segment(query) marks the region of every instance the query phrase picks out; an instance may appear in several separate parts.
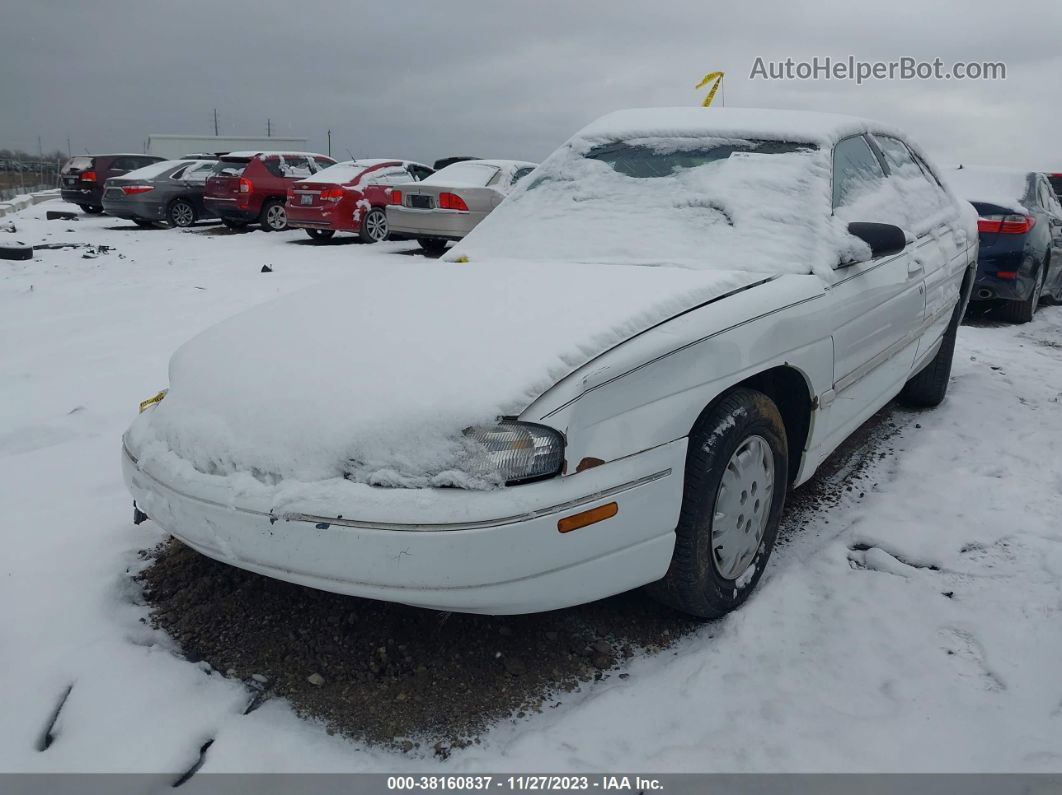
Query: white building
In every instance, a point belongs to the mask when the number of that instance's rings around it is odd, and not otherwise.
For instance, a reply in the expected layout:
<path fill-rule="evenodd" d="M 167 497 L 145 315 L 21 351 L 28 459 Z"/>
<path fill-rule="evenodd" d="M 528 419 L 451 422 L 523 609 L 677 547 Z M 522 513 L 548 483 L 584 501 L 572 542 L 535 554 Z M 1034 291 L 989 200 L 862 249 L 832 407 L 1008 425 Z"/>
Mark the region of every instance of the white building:
<path fill-rule="evenodd" d="M 280 150 L 307 151 L 307 138 L 301 137 L 226 136 L 180 135 L 172 134 L 151 134 L 148 138 L 147 153 L 169 159 L 179 158 L 188 154 L 256 150 Z"/>

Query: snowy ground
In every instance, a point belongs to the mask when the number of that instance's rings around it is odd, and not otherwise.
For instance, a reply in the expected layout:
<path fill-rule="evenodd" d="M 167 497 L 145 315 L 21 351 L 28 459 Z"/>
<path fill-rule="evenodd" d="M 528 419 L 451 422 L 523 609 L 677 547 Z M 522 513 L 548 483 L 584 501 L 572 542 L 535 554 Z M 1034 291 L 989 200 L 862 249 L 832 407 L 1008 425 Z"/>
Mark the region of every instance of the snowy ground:
<path fill-rule="evenodd" d="M 84 249 L 40 251 L 32 262 L 0 261 L 0 488 L 4 549 L 0 562 L 0 771 L 184 771 L 213 737 L 202 771 L 476 770 L 843 771 L 1062 771 L 1062 456 L 1062 308 L 1047 307 L 1026 327 L 982 321 L 961 328 L 949 398 L 937 411 L 895 414 L 903 430 L 839 505 L 807 515 L 806 526 L 781 548 L 757 592 L 739 612 L 683 640 L 668 653 L 631 660 L 627 678 L 594 683 L 556 709 L 500 726 L 447 761 L 356 746 L 296 717 L 284 703 L 273 700 L 246 716 L 246 689 L 173 654 L 171 640 L 141 623 L 146 611 L 127 572 L 140 566 L 137 552 L 162 538 L 151 522 L 135 528 L 119 471 L 119 439 L 141 400 L 166 385 L 169 352 L 195 332 L 247 306 L 377 260 L 408 267 L 410 244 L 309 246 L 302 232 L 227 234 L 212 225 L 188 231 L 144 230 L 106 216 L 46 222 L 44 212 L 67 207 L 51 201 L 10 217 L 18 231 L 0 233 L 0 243 L 80 242 L 113 246 L 113 251 L 83 259 Z M 46 743 L 42 734 L 67 689 L 69 693 Z"/>

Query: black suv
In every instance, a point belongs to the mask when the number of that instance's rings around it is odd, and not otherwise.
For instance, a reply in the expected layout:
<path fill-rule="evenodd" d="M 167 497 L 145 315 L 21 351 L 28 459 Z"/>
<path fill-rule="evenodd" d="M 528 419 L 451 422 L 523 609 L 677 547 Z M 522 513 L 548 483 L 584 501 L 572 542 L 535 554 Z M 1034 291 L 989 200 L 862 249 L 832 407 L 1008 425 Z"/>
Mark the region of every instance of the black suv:
<path fill-rule="evenodd" d="M 80 206 L 83 211 L 94 214 L 103 213 L 102 199 L 105 180 L 116 177 L 149 164 L 162 161 L 164 158 L 149 155 L 127 154 L 112 154 L 110 155 L 81 155 L 72 157 L 64 164 L 60 176 L 61 196 L 63 200 Z"/>

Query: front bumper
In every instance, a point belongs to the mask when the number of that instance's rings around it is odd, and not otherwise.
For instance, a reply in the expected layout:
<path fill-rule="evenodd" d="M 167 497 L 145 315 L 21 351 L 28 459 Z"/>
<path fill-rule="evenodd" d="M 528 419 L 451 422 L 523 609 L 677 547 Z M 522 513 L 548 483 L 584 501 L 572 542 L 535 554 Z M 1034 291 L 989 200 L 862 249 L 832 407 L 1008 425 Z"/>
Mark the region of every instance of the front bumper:
<path fill-rule="evenodd" d="M 481 212 L 462 212 L 450 210 L 429 209 L 418 209 L 389 205 L 386 209 L 390 233 L 397 233 L 414 237 L 437 238 L 449 240 L 460 240 L 470 232 L 488 214 Z"/>
<path fill-rule="evenodd" d="M 662 578 L 670 564 L 682 495 L 686 438 L 573 475 L 492 492 L 393 489 L 378 495 L 394 505 L 390 516 L 382 516 L 378 504 L 371 519 L 338 518 L 313 505 L 314 516 L 289 503 L 281 512 L 262 502 L 242 501 L 220 477 L 172 483 L 153 464 L 138 462 L 123 448 L 123 475 L 138 507 L 170 534 L 209 557 L 277 579 L 344 594 L 451 611 L 496 614 L 521 614 L 572 606 L 619 593 Z M 561 535 L 557 519 L 615 501 L 620 508 L 614 517 Z"/>

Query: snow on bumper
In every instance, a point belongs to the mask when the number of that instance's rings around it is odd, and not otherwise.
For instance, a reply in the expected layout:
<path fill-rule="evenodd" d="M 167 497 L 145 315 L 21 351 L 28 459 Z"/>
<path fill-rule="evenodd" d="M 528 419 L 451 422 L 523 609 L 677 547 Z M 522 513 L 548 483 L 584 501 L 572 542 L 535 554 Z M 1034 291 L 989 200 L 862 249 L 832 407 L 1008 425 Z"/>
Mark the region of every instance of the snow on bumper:
<path fill-rule="evenodd" d="M 139 508 L 168 532 L 206 556 L 261 574 L 329 591 L 444 610 L 498 614 L 528 613 L 576 605 L 615 594 L 663 577 L 670 561 L 681 500 L 686 442 L 685 438 L 572 476 L 512 488 L 520 492 L 509 511 L 500 510 L 504 492 L 443 491 L 438 500 L 426 499 L 422 489 L 411 511 L 410 490 L 388 490 L 387 498 L 406 501 L 398 522 L 307 515 L 288 505 L 283 513 L 238 504 L 220 486 L 176 487 L 138 463 L 128 449 L 123 449 L 123 476 Z M 562 535 L 558 530 L 558 519 L 615 501 L 619 509 L 614 517 Z M 459 521 L 447 521 L 455 499 L 462 502 Z"/>

